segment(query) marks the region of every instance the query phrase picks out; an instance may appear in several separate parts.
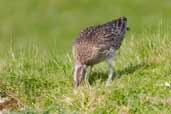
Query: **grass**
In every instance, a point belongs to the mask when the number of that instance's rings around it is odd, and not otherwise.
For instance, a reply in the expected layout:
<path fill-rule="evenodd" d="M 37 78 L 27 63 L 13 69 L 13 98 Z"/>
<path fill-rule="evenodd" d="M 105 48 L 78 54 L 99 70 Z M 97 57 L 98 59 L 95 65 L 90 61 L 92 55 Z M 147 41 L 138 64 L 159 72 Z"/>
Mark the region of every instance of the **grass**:
<path fill-rule="evenodd" d="M 1 0 L 0 21 L 0 94 L 0 98 L 10 95 L 16 97 L 19 102 L 18 107 L 13 109 L 9 114 L 90 114 L 104 114 L 108 113 L 125 114 L 142 114 L 161 113 L 166 114 L 171 113 L 171 57 L 170 25 L 171 20 L 169 1 L 162 2 L 158 0 L 146 1 L 148 0 L 140 1 L 135 0 L 127 1 L 122 0 L 107 2 L 105 0 L 93 1 L 81 1 L 73 0 L 72 3 L 64 0 L 54 1 L 42 1 L 38 0 L 34 1 L 22 1 L 16 0 L 12 2 Z M 71 53 L 71 43 L 74 38 L 80 29 L 93 24 L 102 23 L 120 15 L 127 15 L 131 30 L 126 36 L 121 48 L 118 52 L 114 62 L 116 75 L 109 87 L 105 87 L 105 81 L 107 78 L 107 65 L 103 63 L 96 65 L 89 79 L 91 87 L 84 84 L 76 90 L 73 89 L 73 61 Z M 95 3 L 98 7 L 94 7 Z"/>
<path fill-rule="evenodd" d="M 1 66 L 1 76 L 0 78 L 3 82 L 1 93 L 13 93 L 19 98 L 22 103 L 21 110 L 19 108 L 17 113 L 36 113 L 44 114 L 53 113 L 98 113 L 96 114 L 103 113 L 138 113 L 136 114 L 145 113 L 167 113 L 171 112 L 170 108 L 171 104 L 171 95 L 170 97 L 171 90 L 171 86 L 167 86 L 165 83 L 171 84 L 171 60 L 170 62 L 171 53 L 170 49 L 171 43 L 169 38 L 170 34 L 167 30 L 162 33 L 162 31 L 151 34 L 149 33 L 142 34 L 143 38 L 138 40 L 135 36 L 131 35 L 124 42 L 116 58 L 115 63 L 116 75 L 110 87 L 105 87 L 105 81 L 107 78 L 107 66 L 103 63 L 98 65 L 94 68 L 92 76 L 90 77 L 91 87 L 84 85 L 74 92 L 72 82 L 72 69 L 73 61 L 69 54 L 62 57 L 54 56 L 41 52 L 38 47 L 28 47 L 28 49 L 24 49 L 16 52 L 12 50 L 9 51 L 5 58 L 1 58 L 2 63 Z"/>

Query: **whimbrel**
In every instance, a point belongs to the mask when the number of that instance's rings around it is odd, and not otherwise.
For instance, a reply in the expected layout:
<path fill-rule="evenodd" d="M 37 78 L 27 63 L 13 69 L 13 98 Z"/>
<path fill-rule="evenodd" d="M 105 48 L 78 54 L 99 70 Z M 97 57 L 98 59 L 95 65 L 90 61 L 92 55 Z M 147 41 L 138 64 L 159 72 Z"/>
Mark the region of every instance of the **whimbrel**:
<path fill-rule="evenodd" d="M 73 45 L 73 53 L 75 62 L 74 71 L 74 83 L 75 87 L 78 87 L 80 85 L 81 81 L 85 79 L 86 77 L 85 78 L 86 71 L 89 66 L 92 68 L 92 66 L 103 61 L 105 61 L 107 62 L 109 66 L 109 70 L 108 77 L 106 84 L 108 85 L 112 79 L 113 73 L 113 68 L 112 61 L 115 55 L 116 50 L 118 50 L 119 49 L 124 38 L 124 36 L 126 32 L 129 28 L 127 26 L 127 18 L 125 17 L 120 17 L 116 19 L 111 21 L 104 24 L 97 25 L 93 26 L 91 26 L 81 31 L 78 37 L 75 41 Z"/>

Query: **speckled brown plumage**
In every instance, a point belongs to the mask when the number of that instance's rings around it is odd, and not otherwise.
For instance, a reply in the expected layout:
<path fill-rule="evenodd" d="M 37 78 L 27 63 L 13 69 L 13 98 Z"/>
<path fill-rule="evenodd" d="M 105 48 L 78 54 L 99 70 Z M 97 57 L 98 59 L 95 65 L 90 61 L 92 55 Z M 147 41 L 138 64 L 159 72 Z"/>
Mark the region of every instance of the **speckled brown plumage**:
<path fill-rule="evenodd" d="M 121 45 L 124 35 L 127 30 L 127 20 L 125 17 L 121 17 L 119 18 L 111 21 L 104 24 L 92 26 L 85 29 L 81 31 L 78 37 L 75 41 L 73 45 L 73 51 L 75 62 L 76 65 L 80 65 L 80 66 L 84 65 L 87 66 L 91 66 L 114 56 L 115 51 L 119 49 Z M 85 75 L 77 72 L 79 71 L 74 71 L 76 72 L 75 74 L 77 78 L 83 76 L 78 76 L 77 74 Z M 81 70 L 80 71 L 81 73 Z"/>

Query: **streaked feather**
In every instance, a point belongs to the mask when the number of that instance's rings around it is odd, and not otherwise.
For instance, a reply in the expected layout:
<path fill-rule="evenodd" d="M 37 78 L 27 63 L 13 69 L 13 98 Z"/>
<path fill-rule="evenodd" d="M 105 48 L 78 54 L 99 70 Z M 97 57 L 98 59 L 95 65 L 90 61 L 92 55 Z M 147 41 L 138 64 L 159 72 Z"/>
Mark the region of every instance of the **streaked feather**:
<path fill-rule="evenodd" d="M 74 53 L 75 61 L 79 62 L 80 64 L 93 65 L 104 60 L 109 57 L 111 57 L 114 53 L 115 50 L 119 49 L 119 47 L 120 47 L 126 31 L 126 22 L 125 17 L 119 17 L 121 18 L 99 25 L 91 26 L 81 31 L 78 38 L 76 39 L 74 43 L 73 48 Z"/>

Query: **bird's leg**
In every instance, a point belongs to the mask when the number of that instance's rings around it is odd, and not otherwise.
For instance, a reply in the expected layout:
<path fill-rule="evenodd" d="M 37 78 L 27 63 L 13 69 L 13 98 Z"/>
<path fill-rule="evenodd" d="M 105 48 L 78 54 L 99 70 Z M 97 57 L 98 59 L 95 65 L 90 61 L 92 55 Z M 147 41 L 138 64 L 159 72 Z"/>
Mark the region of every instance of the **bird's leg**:
<path fill-rule="evenodd" d="M 93 66 L 90 66 L 89 70 L 86 74 L 85 77 L 84 81 L 85 79 L 86 85 L 87 83 L 89 87 L 90 86 L 89 81 L 89 76 L 91 75 L 92 69 Z"/>
<path fill-rule="evenodd" d="M 114 59 L 111 58 L 109 59 L 107 59 L 108 67 L 109 67 L 108 78 L 106 82 L 106 86 L 109 86 L 112 80 L 113 74 L 113 69 L 112 60 Z"/>

